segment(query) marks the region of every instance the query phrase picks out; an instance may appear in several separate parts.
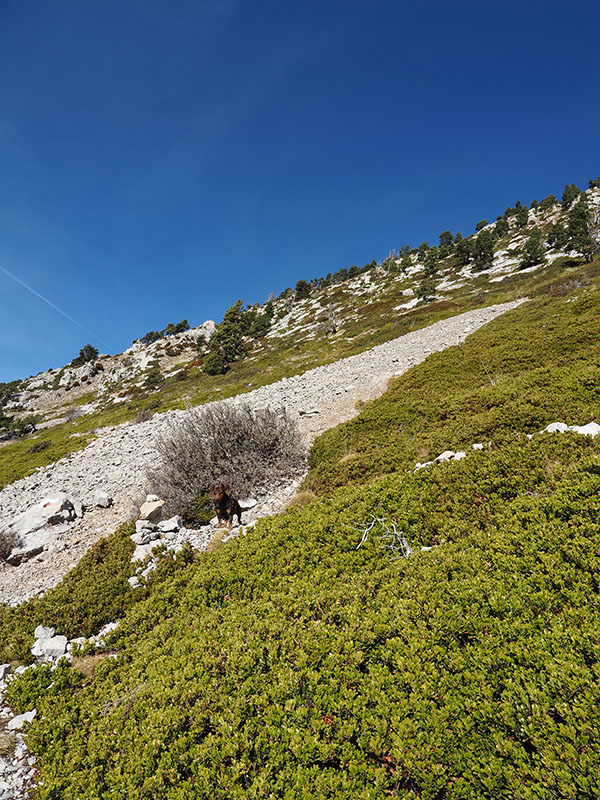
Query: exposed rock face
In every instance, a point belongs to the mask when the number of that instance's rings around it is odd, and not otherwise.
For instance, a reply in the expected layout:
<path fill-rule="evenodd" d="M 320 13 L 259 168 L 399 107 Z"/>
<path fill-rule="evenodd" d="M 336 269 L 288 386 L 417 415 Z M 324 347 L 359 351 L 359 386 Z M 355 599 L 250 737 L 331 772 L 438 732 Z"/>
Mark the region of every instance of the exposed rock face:
<path fill-rule="evenodd" d="M 34 532 L 47 525 L 53 525 L 72 520 L 77 515 L 73 504 L 64 493 L 57 496 L 43 499 L 39 502 L 8 522 L 7 528 L 18 535 L 25 536 Z"/>
<path fill-rule="evenodd" d="M 35 529 L 51 535 L 32 560 L 17 566 L 0 565 L 0 601 L 15 603 L 55 585 L 63 574 L 76 563 L 96 539 L 111 532 L 126 519 L 137 515 L 140 501 L 147 493 L 146 470 L 155 463 L 155 437 L 168 429 L 169 421 L 186 412 L 173 410 L 136 425 L 128 424 L 101 430 L 97 439 L 84 449 L 0 491 L 0 531 L 6 528 L 5 520 L 13 520 L 44 498 L 54 498 L 65 493 L 80 500 L 88 511 L 84 520 L 74 518 L 62 525 L 46 525 Z M 296 419 L 307 442 L 328 428 L 356 416 L 356 401 L 372 399 L 384 393 L 389 378 L 401 374 L 433 353 L 464 341 L 468 335 L 486 323 L 522 302 L 518 301 L 475 310 L 444 320 L 381 345 L 362 353 L 223 401 L 227 403 L 246 403 L 255 408 L 286 408 Z M 269 497 L 258 497 L 258 504 L 249 512 L 250 520 L 278 511 L 295 491 L 296 485 L 274 486 Z M 111 507 L 97 508 L 93 499 L 100 489 L 115 501 Z M 138 546 L 149 547 L 149 541 Z M 202 533 L 199 543 L 206 538 Z"/>

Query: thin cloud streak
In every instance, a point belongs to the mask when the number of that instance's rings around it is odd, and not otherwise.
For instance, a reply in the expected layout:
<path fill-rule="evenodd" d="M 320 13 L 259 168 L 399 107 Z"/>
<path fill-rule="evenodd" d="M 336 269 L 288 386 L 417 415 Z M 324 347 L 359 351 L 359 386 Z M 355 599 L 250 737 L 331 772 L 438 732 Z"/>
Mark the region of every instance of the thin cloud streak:
<path fill-rule="evenodd" d="M 93 337 L 99 342 L 109 349 L 112 347 L 106 342 L 56 305 L 8 270 L 0 265 L 0 270 L 3 272 L 17 283 L 22 286 L 38 298 L 44 302 L 71 322 Z"/>

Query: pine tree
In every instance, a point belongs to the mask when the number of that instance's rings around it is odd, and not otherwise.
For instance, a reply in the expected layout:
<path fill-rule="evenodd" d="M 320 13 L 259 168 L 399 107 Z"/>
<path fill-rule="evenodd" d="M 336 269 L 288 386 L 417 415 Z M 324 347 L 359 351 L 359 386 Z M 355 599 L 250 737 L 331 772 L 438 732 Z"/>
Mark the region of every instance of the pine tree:
<path fill-rule="evenodd" d="M 569 207 L 575 198 L 579 196 L 581 192 L 580 188 L 573 184 L 569 184 L 571 185 L 566 185 L 562 197 L 562 205 L 565 209 Z"/>
<path fill-rule="evenodd" d="M 585 194 L 577 203 L 573 205 L 569 213 L 568 227 L 567 231 L 568 237 L 567 245 L 569 249 L 579 251 L 588 263 L 592 260 L 594 252 L 594 242 L 590 234 L 591 220 L 590 211 Z"/>
<path fill-rule="evenodd" d="M 296 300 L 306 299 L 306 298 L 310 297 L 311 291 L 310 286 L 306 280 L 299 280 L 296 285 L 295 290 L 295 294 Z"/>
<path fill-rule="evenodd" d="M 524 227 L 528 224 L 529 214 L 527 207 L 519 204 L 516 215 L 517 226 L 520 228 Z"/>
<path fill-rule="evenodd" d="M 412 266 L 411 251 L 410 246 L 406 245 L 401 248 L 400 254 L 401 252 L 400 270 L 404 273 Z"/>
<path fill-rule="evenodd" d="M 537 226 L 533 228 L 530 236 L 525 244 L 523 252 L 523 257 L 519 267 L 522 269 L 546 262 L 545 254 L 541 230 Z"/>
<path fill-rule="evenodd" d="M 435 293 L 437 284 L 433 277 L 423 277 L 417 289 L 417 297 L 422 303 L 429 302 L 435 298 Z"/>
<path fill-rule="evenodd" d="M 509 225 L 508 221 L 503 218 L 505 217 L 499 216 L 494 226 L 493 233 L 496 239 L 500 238 L 509 232 Z"/>
<path fill-rule="evenodd" d="M 473 252 L 473 241 L 471 237 L 463 238 L 457 234 L 455 238 L 455 252 L 461 264 L 466 265 L 470 262 Z"/>
<path fill-rule="evenodd" d="M 451 246 L 453 243 L 453 236 L 450 230 L 446 230 L 439 235 L 439 240 L 440 248 L 442 247 Z"/>
<path fill-rule="evenodd" d="M 488 225 L 488 224 L 487 220 L 483 219 L 478 222 L 477 223 L 475 227 L 476 232 L 478 232 Z"/>
<path fill-rule="evenodd" d="M 474 241 L 473 252 L 474 266 L 477 271 L 489 269 L 492 265 L 493 261 L 493 249 L 494 243 L 491 231 L 487 230 L 482 230 Z"/>
<path fill-rule="evenodd" d="M 548 235 L 547 240 L 548 245 L 553 249 L 560 250 L 566 246 L 568 239 L 567 229 L 562 225 L 556 222 L 551 228 Z"/>
<path fill-rule="evenodd" d="M 554 206 L 557 202 L 556 198 L 552 193 L 546 197 L 540 202 L 539 207 L 542 210 L 546 210 Z"/>

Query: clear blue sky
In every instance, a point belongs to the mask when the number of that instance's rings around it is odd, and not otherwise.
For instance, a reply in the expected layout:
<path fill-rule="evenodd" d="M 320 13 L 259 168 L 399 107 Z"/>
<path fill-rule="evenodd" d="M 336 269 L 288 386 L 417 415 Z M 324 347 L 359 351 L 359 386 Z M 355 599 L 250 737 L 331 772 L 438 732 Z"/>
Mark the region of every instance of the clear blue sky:
<path fill-rule="evenodd" d="M 444 228 L 469 233 L 479 218 L 493 218 L 508 205 L 562 192 L 566 181 L 583 186 L 600 172 L 600 123 L 598 37 L 600 10 L 597 2 L 486 2 L 259 0 L 0 0 L 0 266 L 38 293 L 34 294 L 0 269 L 0 382 L 68 363 L 88 341 L 102 352 L 119 352 L 147 331 L 187 317 L 192 325 L 221 315 L 238 297 L 251 304 L 304 279 L 387 256 L 390 249 L 435 240 Z"/>

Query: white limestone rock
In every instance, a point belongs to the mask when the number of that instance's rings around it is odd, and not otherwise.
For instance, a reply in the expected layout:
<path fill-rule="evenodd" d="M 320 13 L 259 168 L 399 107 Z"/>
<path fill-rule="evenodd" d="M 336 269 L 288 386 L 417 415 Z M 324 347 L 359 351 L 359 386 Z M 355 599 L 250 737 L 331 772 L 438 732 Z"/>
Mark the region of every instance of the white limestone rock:
<path fill-rule="evenodd" d="M 113 504 L 113 500 L 111 496 L 105 490 L 101 489 L 97 489 L 94 493 L 93 502 L 96 507 L 105 508 L 109 508 Z"/>
<path fill-rule="evenodd" d="M 11 731 L 17 730 L 21 730 L 26 723 L 31 723 L 37 715 L 37 709 L 32 709 L 31 711 L 23 713 L 23 714 L 16 716 L 8 722 L 7 728 Z"/>
<path fill-rule="evenodd" d="M 566 423 L 560 422 L 555 422 L 550 424 L 543 429 L 542 433 L 547 432 L 551 433 L 558 432 L 562 433 L 568 431 L 569 427 Z"/>
<path fill-rule="evenodd" d="M 574 426 L 569 426 L 569 430 L 571 430 L 580 434 L 589 436 L 594 437 L 600 433 L 600 425 L 594 422 L 591 422 L 586 425 L 582 426 L 572 425 Z"/>
<path fill-rule="evenodd" d="M 137 546 L 131 558 L 131 562 L 142 561 L 151 554 L 153 548 L 153 544 L 143 544 Z"/>
<path fill-rule="evenodd" d="M 143 503 L 140 509 L 140 519 L 156 522 L 160 520 L 162 513 L 162 509 L 164 505 L 164 500 L 157 500 L 155 501 L 147 501 Z"/>
<path fill-rule="evenodd" d="M 45 529 L 41 529 L 20 538 L 6 560 L 13 566 L 17 566 L 26 561 L 42 553 L 50 544 L 54 535 L 51 530 Z"/>
<path fill-rule="evenodd" d="M 34 635 L 34 639 L 47 639 L 52 638 L 55 634 L 55 628 L 39 625 L 35 628 Z"/>
<path fill-rule="evenodd" d="M 175 532 L 179 530 L 183 525 L 182 519 L 178 514 L 170 519 L 159 522 L 157 527 L 160 532 L 165 533 Z"/>

